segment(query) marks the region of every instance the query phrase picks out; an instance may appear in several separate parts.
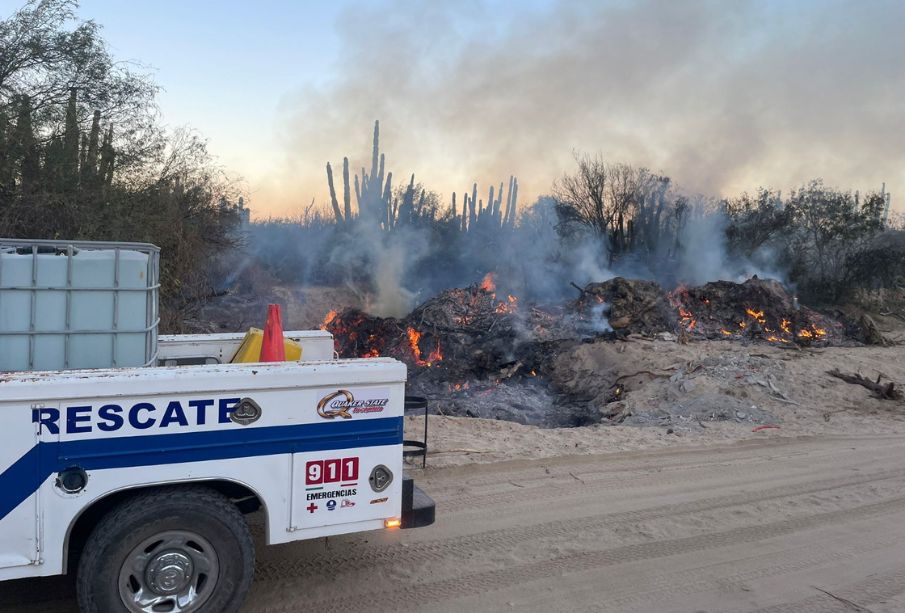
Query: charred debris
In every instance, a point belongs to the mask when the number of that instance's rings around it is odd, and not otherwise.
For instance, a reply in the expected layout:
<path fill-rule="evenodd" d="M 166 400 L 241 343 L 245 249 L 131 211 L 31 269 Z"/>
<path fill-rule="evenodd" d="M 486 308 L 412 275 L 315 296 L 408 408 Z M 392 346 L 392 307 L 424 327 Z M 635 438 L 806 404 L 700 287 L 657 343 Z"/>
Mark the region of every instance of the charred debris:
<path fill-rule="evenodd" d="M 833 345 L 853 345 L 868 341 L 858 323 L 849 321 L 840 313 L 824 313 L 804 306 L 778 282 L 754 277 L 740 284 L 724 281 L 666 291 L 653 281 L 618 278 L 577 288 L 575 299 L 555 304 L 526 304 L 516 296 L 497 291 L 496 277 L 490 272 L 478 284 L 442 291 L 401 319 L 376 317 L 356 309 L 328 313 L 321 327 L 333 333 L 340 357 L 394 356 L 409 365 L 409 389 L 432 400 L 439 413 L 490 418 L 553 426 L 574 426 L 606 421 L 607 411 L 588 407 L 589 402 L 618 402 L 626 391 L 615 369 L 600 368 L 593 376 L 602 380 L 578 388 L 595 390 L 593 394 L 576 391 L 576 386 L 566 384 L 562 358 L 582 344 L 626 342 L 637 336 L 685 343 L 703 339 L 731 341 L 753 345 L 772 345 L 792 350 Z"/>

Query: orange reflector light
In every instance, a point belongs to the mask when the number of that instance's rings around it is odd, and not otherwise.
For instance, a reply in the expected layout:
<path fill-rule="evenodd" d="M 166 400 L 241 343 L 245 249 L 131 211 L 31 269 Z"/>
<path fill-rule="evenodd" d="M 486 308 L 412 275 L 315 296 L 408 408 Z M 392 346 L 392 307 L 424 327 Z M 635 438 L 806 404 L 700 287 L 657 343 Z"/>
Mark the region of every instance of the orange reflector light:
<path fill-rule="evenodd" d="M 400 528 L 402 523 L 401 519 L 397 518 L 390 518 L 385 520 L 385 527 L 389 529 Z"/>

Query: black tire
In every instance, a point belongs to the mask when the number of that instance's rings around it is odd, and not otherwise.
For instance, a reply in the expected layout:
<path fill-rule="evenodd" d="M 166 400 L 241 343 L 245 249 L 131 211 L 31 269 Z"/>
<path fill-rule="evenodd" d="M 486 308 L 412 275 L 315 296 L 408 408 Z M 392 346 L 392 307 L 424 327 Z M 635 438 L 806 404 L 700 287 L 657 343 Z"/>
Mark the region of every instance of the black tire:
<path fill-rule="evenodd" d="M 205 600 L 198 603 L 192 613 L 235 613 L 241 607 L 251 583 L 254 569 L 254 545 L 245 519 L 236 507 L 226 497 L 211 489 L 202 487 L 178 487 L 149 490 L 135 495 L 117 506 L 98 523 L 85 545 L 78 569 L 77 584 L 78 602 L 82 613 L 117 613 L 130 611 L 121 594 L 121 572 L 126 572 L 124 564 L 140 546 L 162 534 L 185 531 L 199 535 L 214 552 L 217 562 L 216 580 L 205 586 Z"/>

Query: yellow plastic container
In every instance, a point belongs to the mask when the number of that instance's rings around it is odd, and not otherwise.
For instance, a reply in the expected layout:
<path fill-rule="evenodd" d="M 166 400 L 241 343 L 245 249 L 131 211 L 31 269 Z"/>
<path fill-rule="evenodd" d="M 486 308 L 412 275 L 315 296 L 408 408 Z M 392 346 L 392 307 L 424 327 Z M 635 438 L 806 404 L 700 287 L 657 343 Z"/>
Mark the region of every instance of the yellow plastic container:
<path fill-rule="evenodd" d="M 252 363 L 259 362 L 263 338 L 263 330 L 256 328 L 250 328 L 233 358 L 230 363 Z M 284 339 L 285 357 L 287 361 L 297 361 L 301 360 L 302 354 L 302 347 L 298 342 L 288 339 Z"/>

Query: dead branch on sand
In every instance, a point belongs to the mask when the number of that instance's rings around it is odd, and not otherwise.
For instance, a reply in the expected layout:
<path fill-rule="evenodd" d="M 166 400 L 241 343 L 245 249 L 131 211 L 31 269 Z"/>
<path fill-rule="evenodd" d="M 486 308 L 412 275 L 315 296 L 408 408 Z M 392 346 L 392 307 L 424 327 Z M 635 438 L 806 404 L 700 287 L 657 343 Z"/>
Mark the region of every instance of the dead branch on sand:
<path fill-rule="evenodd" d="M 871 391 L 876 398 L 886 400 L 903 400 L 903 395 L 902 391 L 895 388 L 895 383 L 891 381 L 884 384 L 880 383 L 882 376 L 878 375 L 876 381 L 872 381 L 859 374 L 847 374 L 843 373 L 837 369 L 834 369 L 826 372 L 830 375 L 851 384 L 861 385 Z"/>

